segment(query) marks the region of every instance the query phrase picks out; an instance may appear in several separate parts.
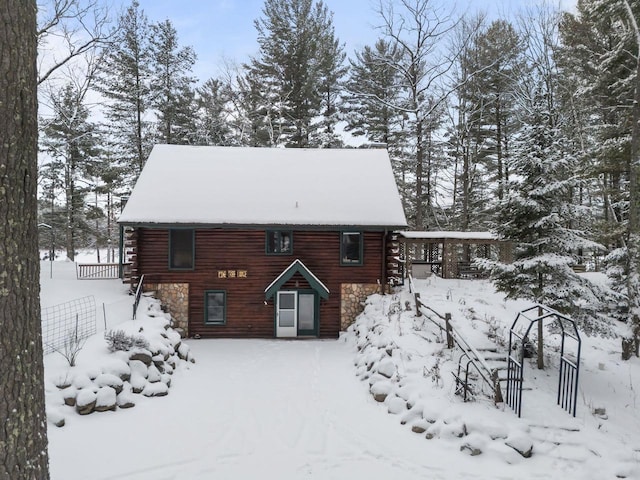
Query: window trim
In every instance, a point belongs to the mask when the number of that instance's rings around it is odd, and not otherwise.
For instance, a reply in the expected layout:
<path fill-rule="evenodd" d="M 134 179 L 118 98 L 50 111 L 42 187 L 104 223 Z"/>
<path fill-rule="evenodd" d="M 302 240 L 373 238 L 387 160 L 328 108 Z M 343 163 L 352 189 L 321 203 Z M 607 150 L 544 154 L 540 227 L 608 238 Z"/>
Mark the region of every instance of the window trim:
<path fill-rule="evenodd" d="M 294 241 L 293 236 L 293 230 L 270 229 L 265 231 L 265 255 L 281 256 L 292 255 L 293 253 L 293 245 Z M 274 233 L 278 234 L 278 239 L 282 233 L 288 233 L 290 239 L 289 250 L 285 252 L 276 252 L 270 251 L 269 246 L 269 236 Z"/>
<path fill-rule="evenodd" d="M 364 262 L 363 263 L 364 241 L 364 236 L 362 231 L 350 230 L 340 231 L 340 266 L 362 266 Z M 344 261 L 345 256 L 344 245 L 345 247 L 344 236 L 348 234 L 352 235 L 356 234 L 359 235 L 360 240 L 359 245 L 359 257 L 358 261 Z"/>
<path fill-rule="evenodd" d="M 225 326 L 227 322 L 227 295 L 226 290 L 215 289 L 211 290 L 204 290 L 204 324 L 207 326 Z M 208 315 L 209 293 L 221 293 L 223 296 L 223 310 L 222 321 L 210 321 Z"/>
<path fill-rule="evenodd" d="M 195 270 L 195 229 L 191 228 L 169 228 L 169 234 L 168 245 L 169 249 L 168 254 L 168 269 L 172 271 L 191 271 Z M 172 265 L 173 256 L 172 241 L 173 231 L 191 231 L 191 267 L 176 267 Z"/>

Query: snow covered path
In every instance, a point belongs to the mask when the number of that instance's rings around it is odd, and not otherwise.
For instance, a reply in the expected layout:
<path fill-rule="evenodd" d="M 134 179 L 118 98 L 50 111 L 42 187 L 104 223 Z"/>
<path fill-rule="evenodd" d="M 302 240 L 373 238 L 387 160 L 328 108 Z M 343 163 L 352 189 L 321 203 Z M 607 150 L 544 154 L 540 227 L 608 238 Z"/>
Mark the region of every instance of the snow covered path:
<path fill-rule="evenodd" d="M 395 416 L 387 415 L 384 408 L 373 401 L 366 388 L 354 376 L 353 357 L 350 347 L 337 341 L 215 340 L 198 340 L 189 342 L 197 362 L 188 372 L 176 372 L 169 397 L 141 400 L 135 408 L 71 418 L 63 429 L 49 429 L 52 478 L 56 480 L 92 479 L 109 480 L 232 479 L 337 479 L 350 478 L 379 479 L 512 478 L 519 466 L 506 466 L 502 472 L 495 471 L 496 464 L 479 457 L 470 457 L 447 448 L 447 442 L 431 442 L 401 426 Z"/>

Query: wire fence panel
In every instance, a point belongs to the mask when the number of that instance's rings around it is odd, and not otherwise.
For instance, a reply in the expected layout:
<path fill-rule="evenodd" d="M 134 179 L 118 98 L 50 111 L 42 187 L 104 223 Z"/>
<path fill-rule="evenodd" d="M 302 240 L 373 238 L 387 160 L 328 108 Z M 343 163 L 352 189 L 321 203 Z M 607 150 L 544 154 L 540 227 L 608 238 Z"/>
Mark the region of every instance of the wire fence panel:
<path fill-rule="evenodd" d="M 96 333 L 96 309 L 95 298 L 92 296 L 88 296 L 50 307 L 42 308 L 42 328 L 44 353 L 47 354 L 56 351 L 64 350 L 65 345 L 71 337 L 80 340 L 85 339 Z"/>

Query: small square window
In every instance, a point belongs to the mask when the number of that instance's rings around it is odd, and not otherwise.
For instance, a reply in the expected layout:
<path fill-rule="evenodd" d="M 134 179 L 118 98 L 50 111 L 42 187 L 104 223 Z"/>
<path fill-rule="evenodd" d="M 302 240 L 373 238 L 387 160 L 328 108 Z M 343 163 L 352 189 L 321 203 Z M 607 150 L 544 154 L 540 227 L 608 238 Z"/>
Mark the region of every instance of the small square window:
<path fill-rule="evenodd" d="M 266 232 L 266 250 L 267 254 L 291 254 L 292 250 L 293 236 L 291 231 L 278 231 L 275 230 Z"/>
<path fill-rule="evenodd" d="M 361 265 L 362 261 L 363 253 L 362 236 L 361 232 L 341 232 L 341 264 L 346 265 Z"/>
<path fill-rule="evenodd" d="M 169 269 L 194 269 L 194 229 L 171 229 L 169 232 Z"/>
<path fill-rule="evenodd" d="M 226 291 L 205 291 L 205 324 L 210 325 L 226 325 Z"/>

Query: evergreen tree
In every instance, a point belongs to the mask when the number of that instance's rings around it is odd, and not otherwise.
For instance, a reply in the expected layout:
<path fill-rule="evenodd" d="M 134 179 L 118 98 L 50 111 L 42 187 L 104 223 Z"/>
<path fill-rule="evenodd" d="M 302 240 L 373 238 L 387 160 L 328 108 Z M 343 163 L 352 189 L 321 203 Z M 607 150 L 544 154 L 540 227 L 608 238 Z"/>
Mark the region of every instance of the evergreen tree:
<path fill-rule="evenodd" d="M 149 26 L 144 12 L 140 10 L 138 0 L 133 0 L 131 5 L 119 19 L 118 29 L 104 56 L 98 89 L 108 101 L 105 105 L 105 114 L 108 121 L 108 132 L 113 139 L 119 161 L 127 167 L 128 182 L 132 185 L 142 169 L 152 146 L 151 125 L 149 118 L 152 105 L 152 97 L 150 87 L 151 71 L 149 41 Z"/>
<path fill-rule="evenodd" d="M 340 78 L 344 75 L 341 63 L 344 58 L 342 48 L 335 38 L 332 23 L 332 16 L 321 0 L 266 0 L 263 9 L 263 17 L 255 21 L 260 49 L 259 55 L 253 59 L 248 67 L 251 78 L 258 80 L 263 93 L 264 105 L 261 109 L 271 136 L 272 145 L 284 145 L 298 147 L 306 147 L 322 142 L 334 142 L 333 130 L 335 123 L 336 101 Z M 324 137 L 317 136 L 320 125 L 314 120 L 323 114 L 325 119 Z"/>
<path fill-rule="evenodd" d="M 196 56 L 192 47 L 179 47 L 177 33 L 169 19 L 152 26 L 150 43 L 152 72 L 151 85 L 153 100 L 152 104 L 157 111 L 158 120 L 157 125 L 157 139 L 158 143 L 175 144 L 187 144 L 195 135 L 195 127 L 194 122 L 195 114 L 194 93 L 193 84 L 197 81 L 191 75 Z"/>
<path fill-rule="evenodd" d="M 45 411 L 44 376 L 39 290 L 39 268 L 37 238 L 37 146 L 38 126 L 37 111 L 36 32 L 36 1 L 0 0 L 0 43 L 3 52 L 0 67 L 0 127 L 2 138 L 0 145 L 0 217 L 2 221 L 0 233 L 0 361 L 6 370 L 0 376 L 0 409 L 2 424 L 0 431 L 0 478 L 16 480 L 49 480 L 47 445 L 47 421 Z"/>
<path fill-rule="evenodd" d="M 363 136 L 368 142 L 385 144 L 391 158 L 394 172 L 405 209 L 408 213 L 411 208 L 411 170 L 410 149 L 407 143 L 406 126 L 406 115 L 398 107 L 402 101 L 402 90 L 400 86 L 400 77 L 395 66 L 400 60 L 398 49 L 391 43 L 383 39 L 378 39 L 373 47 L 367 45 L 360 51 L 355 52 L 355 59 L 350 60 L 349 76 L 345 83 L 346 91 L 344 95 L 343 113 L 346 123 L 345 130 L 357 137 Z"/>
<path fill-rule="evenodd" d="M 514 262 L 507 264 L 483 260 L 483 265 L 491 269 L 492 279 L 499 290 L 505 292 L 508 298 L 522 298 L 546 305 L 585 322 L 593 318 L 601 304 L 592 283 L 573 272 L 572 265 L 577 264 L 576 251 L 586 248 L 600 248 L 597 244 L 588 240 L 585 233 L 572 227 L 573 219 L 588 212 L 574 203 L 572 194 L 581 180 L 575 175 L 576 159 L 572 152 L 572 146 L 557 124 L 557 113 L 548 109 L 546 93 L 538 87 L 528 109 L 527 123 L 514 146 L 514 176 L 520 180 L 514 181 L 501 204 L 497 215 L 505 221 L 497 223 L 496 230 L 501 237 L 514 243 Z M 538 364 L 542 369 L 542 331 L 538 329 Z M 583 325 L 592 330 L 597 329 L 597 322 Z"/>
<path fill-rule="evenodd" d="M 197 88 L 197 94 L 196 103 L 198 108 L 198 112 L 196 118 L 196 138 L 195 143 L 203 145 L 231 145 L 231 130 L 228 123 L 227 105 L 229 95 L 221 81 L 217 79 L 211 78 L 201 86 Z"/>
<path fill-rule="evenodd" d="M 43 144 L 46 152 L 51 156 L 51 161 L 43 168 L 50 180 L 62 186 L 64 190 L 66 220 L 65 239 L 67 258 L 73 262 L 79 238 L 86 237 L 89 230 L 85 217 L 85 196 L 88 190 L 84 181 L 91 163 L 97 154 L 96 126 L 89 122 L 89 112 L 83 102 L 86 91 L 77 88 L 70 82 L 60 90 L 58 95 L 52 98 L 54 115 L 51 120 L 44 122 L 44 132 Z"/>
<path fill-rule="evenodd" d="M 585 155 L 595 159 L 603 196 L 603 215 L 605 219 L 602 236 L 610 246 L 616 247 L 608 258 L 614 288 L 626 298 L 621 314 L 627 321 L 630 330 L 623 340 L 623 359 L 640 352 L 640 274 L 638 265 L 640 260 L 640 142 L 640 30 L 638 23 L 640 4 L 639 0 L 578 0 L 577 15 L 565 15 L 562 32 L 565 45 L 564 59 L 568 69 L 572 67 L 581 87 L 580 92 L 587 99 L 590 142 L 586 142 Z M 578 58 L 589 60 L 584 65 L 571 60 L 570 50 L 575 50 Z"/>

